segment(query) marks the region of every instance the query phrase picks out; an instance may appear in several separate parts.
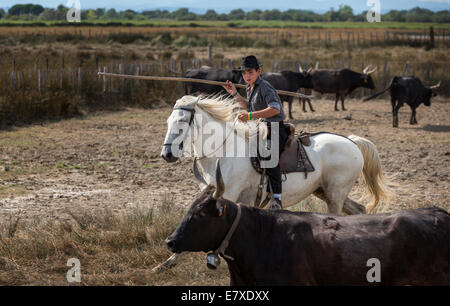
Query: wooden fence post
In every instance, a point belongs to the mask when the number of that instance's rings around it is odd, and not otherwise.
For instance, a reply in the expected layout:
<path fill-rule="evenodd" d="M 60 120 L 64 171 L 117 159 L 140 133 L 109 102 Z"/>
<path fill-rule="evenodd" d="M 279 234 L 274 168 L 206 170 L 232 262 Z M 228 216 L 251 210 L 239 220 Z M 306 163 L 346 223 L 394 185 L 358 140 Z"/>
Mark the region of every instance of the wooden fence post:
<path fill-rule="evenodd" d="M 106 93 L 106 77 L 107 76 L 103 75 L 103 93 Z M 105 65 L 103 71 L 105 74 L 107 71 L 107 69 Z"/>
<path fill-rule="evenodd" d="M 78 88 L 79 94 L 81 94 L 82 88 L 82 68 L 80 65 L 78 68 Z"/>
<path fill-rule="evenodd" d="M 361 87 L 361 98 L 363 98 L 365 93 L 364 92 L 364 87 Z M 362 64 L 362 68 L 361 71 L 363 71 L 365 67 L 365 64 L 363 60 Z"/>
<path fill-rule="evenodd" d="M 63 88 L 64 80 L 64 56 L 62 56 L 61 63 L 61 74 L 60 87 Z"/>
<path fill-rule="evenodd" d="M 41 71 L 39 68 L 37 77 L 38 79 L 38 92 L 41 93 Z"/>
<path fill-rule="evenodd" d="M 210 67 L 212 67 L 212 46 L 210 43 L 208 46 L 208 62 Z"/>

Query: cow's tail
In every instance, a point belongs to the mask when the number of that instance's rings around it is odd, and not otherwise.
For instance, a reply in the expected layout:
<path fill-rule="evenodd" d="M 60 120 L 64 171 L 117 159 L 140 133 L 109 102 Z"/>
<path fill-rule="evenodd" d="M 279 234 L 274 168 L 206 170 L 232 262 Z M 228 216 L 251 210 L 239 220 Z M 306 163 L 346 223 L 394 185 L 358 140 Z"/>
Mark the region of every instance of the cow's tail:
<path fill-rule="evenodd" d="M 381 91 L 363 100 L 365 102 L 375 98 L 381 95 L 390 89 L 393 85 L 395 79 L 396 78 L 392 79 L 388 87 Z"/>
<path fill-rule="evenodd" d="M 374 212 L 381 199 L 388 203 L 393 194 L 390 187 L 395 185 L 389 180 L 391 179 L 385 177 L 382 172 L 381 164 L 378 152 L 374 144 L 370 141 L 364 138 L 354 135 L 347 137 L 356 143 L 362 154 L 364 159 L 364 164 L 361 176 L 364 180 L 366 185 L 365 191 L 362 197 L 364 199 L 370 196 L 372 201 L 366 206 L 366 211 L 370 213 Z"/>

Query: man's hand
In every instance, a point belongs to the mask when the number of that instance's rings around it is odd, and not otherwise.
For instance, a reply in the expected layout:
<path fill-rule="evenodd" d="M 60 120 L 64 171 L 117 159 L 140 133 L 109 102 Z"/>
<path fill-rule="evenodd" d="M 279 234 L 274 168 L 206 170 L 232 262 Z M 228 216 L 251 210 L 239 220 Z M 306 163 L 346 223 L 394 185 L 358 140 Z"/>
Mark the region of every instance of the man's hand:
<path fill-rule="evenodd" d="M 238 116 L 238 119 L 243 122 L 247 122 L 248 120 L 248 113 L 246 112 L 242 112 L 244 113 L 240 113 Z"/>
<path fill-rule="evenodd" d="M 276 109 L 277 108 L 268 107 L 268 108 L 258 111 L 252 112 L 252 119 L 265 118 L 269 118 L 274 116 L 280 113 L 280 110 Z M 245 112 L 238 114 L 238 119 L 242 121 L 243 122 L 247 122 L 248 120 L 248 112 Z"/>
<path fill-rule="evenodd" d="M 236 87 L 235 86 L 231 81 L 228 80 L 226 81 L 227 85 L 222 85 L 223 88 L 231 95 L 235 94 L 237 91 Z"/>

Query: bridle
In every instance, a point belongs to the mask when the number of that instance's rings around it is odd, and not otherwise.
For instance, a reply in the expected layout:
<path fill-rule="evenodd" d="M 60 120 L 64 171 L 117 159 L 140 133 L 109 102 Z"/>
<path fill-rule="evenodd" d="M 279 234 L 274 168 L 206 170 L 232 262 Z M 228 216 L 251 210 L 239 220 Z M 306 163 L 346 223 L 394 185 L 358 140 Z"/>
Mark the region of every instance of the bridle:
<path fill-rule="evenodd" d="M 194 108 L 176 107 L 178 108 L 173 108 L 173 110 L 183 110 L 188 111 L 192 114 L 191 115 L 188 125 L 190 128 L 191 123 L 194 123 L 195 124 L 194 120 L 195 110 Z M 222 148 L 233 131 L 233 129 L 231 129 L 231 130 L 221 145 L 217 149 L 213 151 L 211 155 L 218 151 L 221 147 Z M 204 156 L 196 158 L 198 160 L 200 160 L 209 157 L 211 157 L 207 155 L 204 155 Z M 170 143 L 164 143 L 163 146 L 172 146 L 172 144 Z M 180 149 L 184 148 L 183 147 L 183 141 L 182 141 L 179 146 Z M 236 116 L 235 122 L 234 120 L 233 127 L 238 119 Z"/>
<path fill-rule="evenodd" d="M 188 126 L 190 127 L 191 123 L 195 121 L 194 120 L 195 109 L 193 108 L 178 107 L 173 109 L 174 110 L 180 110 L 189 111 L 191 114 L 191 116 L 189 120 Z M 172 146 L 172 143 L 164 143 L 163 146 Z M 179 146 L 180 149 L 184 148 L 183 147 L 183 141 L 182 141 Z"/>

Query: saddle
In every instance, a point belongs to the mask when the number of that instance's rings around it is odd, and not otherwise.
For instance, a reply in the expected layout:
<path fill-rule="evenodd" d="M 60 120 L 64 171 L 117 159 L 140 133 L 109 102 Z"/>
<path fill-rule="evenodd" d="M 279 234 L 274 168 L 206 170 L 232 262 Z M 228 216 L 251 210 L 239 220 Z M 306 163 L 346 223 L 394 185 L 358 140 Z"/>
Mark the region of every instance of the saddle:
<path fill-rule="evenodd" d="M 299 135 L 295 135 L 295 125 L 286 122 L 286 128 L 289 135 L 280 157 L 280 165 L 281 173 L 286 175 L 287 173 L 294 172 L 305 172 L 305 180 L 307 177 L 307 173 L 315 170 L 309 159 L 303 146 L 310 146 L 311 144 L 309 133 L 301 131 Z M 254 204 L 255 207 L 263 208 L 270 200 L 270 194 L 269 192 L 263 202 L 261 202 L 262 192 L 264 184 L 264 178 L 266 175 L 266 169 L 261 168 L 260 163 L 260 156 L 256 157 L 251 157 L 250 159 L 253 167 L 257 172 L 261 174 L 261 177 L 256 198 Z"/>
<path fill-rule="evenodd" d="M 280 165 L 281 173 L 285 174 L 293 172 L 305 172 L 305 178 L 307 178 L 307 173 L 315 170 L 306 153 L 304 146 L 311 146 L 310 134 L 306 132 L 302 131 L 297 136 L 295 133 L 295 126 L 289 123 L 285 123 L 289 135 L 283 150 L 280 156 Z M 251 160 L 253 166 L 256 171 L 262 174 L 263 170 L 260 166 L 260 157 L 252 157 Z"/>

